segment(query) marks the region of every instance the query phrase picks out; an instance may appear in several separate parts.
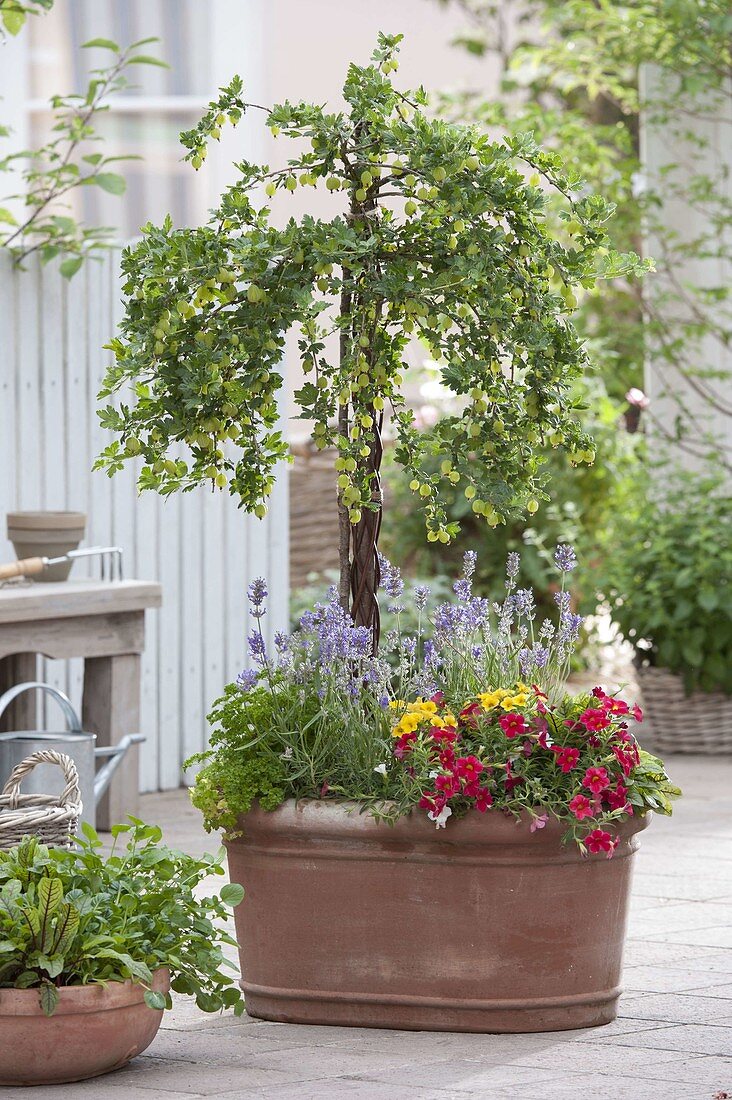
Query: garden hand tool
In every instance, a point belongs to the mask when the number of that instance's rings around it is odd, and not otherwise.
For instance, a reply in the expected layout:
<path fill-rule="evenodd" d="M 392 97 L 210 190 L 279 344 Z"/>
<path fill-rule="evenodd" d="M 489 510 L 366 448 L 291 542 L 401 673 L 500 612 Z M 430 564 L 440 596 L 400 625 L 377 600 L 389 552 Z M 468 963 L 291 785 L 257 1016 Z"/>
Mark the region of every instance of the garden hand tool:
<path fill-rule="evenodd" d="M 109 579 L 110 581 L 116 579 L 121 581 L 123 577 L 122 560 L 122 547 L 91 547 L 69 551 L 67 554 L 55 558 L 41 557 L 34 557 L 20 560 L 4 565 L 0 565 L 0 583 L 12 578 L 33 576 L 42 572 L 47 568 L 60 563 L 72 561 L 79 557 L 101 556 L 102 560 L 102 580 Z M 109 578 L 106 577 L 106 564 L 108 560 Z"/>

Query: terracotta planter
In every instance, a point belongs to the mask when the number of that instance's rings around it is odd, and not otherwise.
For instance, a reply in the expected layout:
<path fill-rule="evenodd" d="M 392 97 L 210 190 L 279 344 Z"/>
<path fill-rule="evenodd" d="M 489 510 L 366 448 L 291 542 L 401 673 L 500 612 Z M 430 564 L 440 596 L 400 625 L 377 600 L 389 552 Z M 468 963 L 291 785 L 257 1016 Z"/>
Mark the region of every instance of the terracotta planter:
<path fill-rule="evenodd" d="M 111 982 L 107 985 L 72 986 L 61 989 L 59 1003 L 53 1016 L 47 1018 L 40 1009 L 37 989 L 0 989 L 0 1085 L 39 1085 L 75 1082 L 110 1072 L 123 1066 L 149 1046 L 159 1029 L 163 1012 L 150 1009 L 144 1002 L 144 991 L 139 985 L 129 982 Z M 158 970 L 154 976 L 153 988 L 166 993 L 169 987 L 168 970 Z"/>
<path fill-rule="evenodd" d="M 18 560 L 35 557 L 59 557 L 77 548 L 85 534 L 86 514 L 78 512 L 49 511 L 7 513 L 7 536 L 12 543 Z M 35 581 L 46 582 L 65 581 L 69 576 L 73 561 L 52 566 L 35 576 Z"/>
<path fill-rule="evenodd" d="M 498 812 L 474 813 L 439 830 L 421 813 L 399 820 L 394 827 L 378 822 L 354 804 L 290 801 L 273 812 L 253 811 L 242 820 L 246 835 L 227 845 L 231 880 L 243 885 L 247 895 L 235 913 L 247 1011 L 251 1016 L 278 1021 L 409 1029 L 490 1032 L 528 1032 L 590 1027 L 610 1022 L 616 1016 L 632 859 L 645 818 L 633 818 L 619 829 L 620 842 L 612 861 L 598 855 L 583 859 L 576 848 L 560 846 L 561 829 L 554 823 L 536 832 Z"/>

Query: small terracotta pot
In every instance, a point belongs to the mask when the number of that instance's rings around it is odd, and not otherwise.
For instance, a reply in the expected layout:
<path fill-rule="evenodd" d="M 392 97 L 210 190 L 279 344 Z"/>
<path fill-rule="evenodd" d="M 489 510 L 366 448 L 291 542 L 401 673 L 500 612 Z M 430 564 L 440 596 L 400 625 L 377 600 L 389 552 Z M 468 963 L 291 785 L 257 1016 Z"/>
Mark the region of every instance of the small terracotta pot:
<path fill-rule="evenodd" d="M 574 845 L 561 846 L 562 827 L 556 821 L 531 834 L 528 819 L 518 822 L 497 811 L 470 814 L 438 831 L 425 815 L 416 812 L 388 826 L 353 803 L 289 801 L 271 813 L 255 809 L 241 820 L 245 835 L 227 844 L 230 878 L 247 892 L 235 915 L 247 1011 L 251 1016 L 278 1021 L 407 1029 L 489 1032 L 531 1032 L 590 1027 L 610 1022 L 616 1016 L 632 858 L 645 817 L 632 818 L 618 828 L 619 843 L 613 858 L 583 857 Z"/>
<path fill-rule="evenodd" d="M 53 1015 L 47 1018 L 40 1009 L 38 989 L 0 989 L 0 1085 L 42 1085 L 75 1082 L 110 1072 L 123 1066 L 149 1046 L 159 1029 L 163 1012 L 149 1008 L 144 1002 L 144 990 L 139 984 L 127 982 L 112 982 L 107 985 L 70 986 L 59 989 L 59 1002 Z M 165 993 L 169 988 L 169 974 L 165 968 L 154 973 L 152 988 Z"/>
<path fill-rule="evenodd" d="M 49 511 L 7 513 L 7 536 L 12 543 L 18 560 L 34 557 L 59 557 L 77 548 L 85 536 L 86 514 L 78 512 Z M 52 566 L 35 576 L 35 581 L 46 582 L 64 581 L 69 577 L 73 561 Z"/>

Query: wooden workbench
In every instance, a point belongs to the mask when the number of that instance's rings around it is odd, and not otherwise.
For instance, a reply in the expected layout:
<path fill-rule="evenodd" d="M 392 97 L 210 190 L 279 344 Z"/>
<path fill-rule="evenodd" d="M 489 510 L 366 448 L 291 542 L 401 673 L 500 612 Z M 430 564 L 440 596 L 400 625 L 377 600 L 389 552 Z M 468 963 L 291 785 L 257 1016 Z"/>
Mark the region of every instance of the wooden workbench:
<path fill-rule="evenodd" d="M 145 609 L 160 607 L 162 600 L 161 585 L 152 582 L 71 580 L 60 583 L 38 583 L 0 588 L 0 692 L 17 683 L 36 679 L 35 666 L 37 653 L 50 658 L 84 658 L 82 725 L 84 730 L 96 733 L 98 746 L 114 744 L 125 734 L 139 732 L 141 655 L 144 649 Z M 97 827 L 103 830 L 138 810 L 138 749 L 133 747 L 112 781 L 111 787 L 97 808 Z M 15 703 L 8 729 L 37 729 L 35 695 L 29 692 Z"/>

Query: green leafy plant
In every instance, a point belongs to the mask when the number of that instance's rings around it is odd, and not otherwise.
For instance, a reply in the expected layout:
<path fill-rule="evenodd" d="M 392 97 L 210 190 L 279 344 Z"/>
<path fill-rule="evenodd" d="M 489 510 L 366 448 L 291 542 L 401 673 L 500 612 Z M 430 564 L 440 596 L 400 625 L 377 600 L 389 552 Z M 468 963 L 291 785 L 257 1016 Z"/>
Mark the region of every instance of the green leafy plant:
<path fill-rule="evenodd" d="M 461 485 L 474 513 L 493 528 L 524 509 L 535 513 L 544 494 L 539 443 L 565 449 L 573 463 L 592 462 L 595 450 L 580 423 L 569 386 L 586 366 L 586 353 L 567 316 L 576 304 L 575 289 L 646 268 L 637 256 L 610 249 L 606 226 L 613 208 L 525 133 L 493 141 L 475 127 L 449 124 L 428 114 L 424 90 L 404 93 L 392 83 L 401 35 L 381 35 L 368 66 L 350 65 L 343 89 L 345 112 L 302 103 L 263 108 L 245 101 L 238 76 L 226 87 L 196 128 L 182 135 L 187 159 L 198 169 L 225 122 L 237 123 L 248 110 L 260 110 L 271 132 L 296 141 L 298 152 L 280 169 L 241 160 L 238 175 L 205 228 L 174 230 L 171 222 L 144 228 L 144 237 L 122 259 L 128 303 L 101 396 L 125 395 L 101 411 L 101 423 L 119 436 L 96 463 L 111 474 L 142 455 L 139 487 L 166 494 L 200 484 L 229 489 L 247 511 L 263 516 L 277 463 L 288 454 L 277 425 L 282 353 L 288 328 L 298 328 L 301 362 L 308 379 L 295 395 L 302 417 L 312 421 L 316 446 L 335 445 L 340 525 L 340 600 L 378 638 L 378 537 L 381 515 L 380 470 L 383 411 L 389 406 L 397 439 L 395 453 L 424 512 L 430 541 L 448 542 L 459 530 L 440 498 L 445 486 Z M 419 432 L 401 394 L 405 346 L 415 334 L 429 347 L 447 388 L 466 399 L 462 412 L 442 419 L 430 433 Z M 320 185 L 333 195 L 334 213 L 329 221 L 308 215 L 277 228 L 265 199 Z M 547 190 L 562 196 L 562 240 L 546 218 Z M 338 356 L 331 355 L 328 335 L 338 336 Z"/>
<path fill-rule="evenodd" d="M 212 1012 L 231 1007 L 240 1016 L 245 1006 L 233 979 L 222 971 L 228 965 L 221 945 L 236 945 L 219 924 L 243 897 L 242 887 L 229 883 L 216 895 L 198 897 L 196 890 L 208 876 L 224 874 L 220 856 L 197 859 L 162 845 L 160 829 L 130 817 L 129 823 L 113 826 L 114 846 L 106 858 L 96 832 L 86 823 L 76 851 L 47 847 L 30 836 L 10 851 L 0 851 L 0 988 L 38 989 L 42 1011 L 51 1016 L 58 1003 L 61 987 L 133 980 L 146 988 L 145 1001 L 153 1009 L 171 1008 L 171 996 L 150 988 L 154 971 L 168 967 L 175 992 L 193 995 L 200 1010 Z M 127 845 L 119 851 L 119 838 L 127 837 Z"/>
<path fill-rule="evenodd" d="M 607 550 L 601 584 L 609 599 L 612 616 L 624 637 L 634 645 L 638 659 L 682 675 L 687 691 L 698 688 L 704 691 L 731 690 L 729 671 L 732 666 L 732 595 L 729 582 L 732 575 L 732 498 L 717 480 L 695 475 L 675 479 L 665 492 L 639 493 L 633 506 L 619 515 L 610 533 L 612 544 Z"/>
<path fill-rule="evenodd" d="M 20 191 L 3 197 L 2 203 L 21 204 L 25 213 L 17 217 L 8 206 L 0 204 L 0 246 L 9 249 L 19 264 L 36 251 L 44 263 L 61 256 L 60 271 L 68 279 L 79 270 L 85 256 L 110 245 L 114 229 L 81 225 L 69 212 L 69 198 L 82 188 L 94 186 L 114 195 L 122 195 L 126 188 L 125 179 L 111 166 L 139 158 L 133 155 L 105 156 L 98 147 L 102 140 L 97 129 L 99 116 L 109 109 L 109 99 L 129 86 L 130 74 L 138 64 L 168 67 L 161 60 L 142 51 L 156 38 L 145 38 L 124 49 L 111 40 L 98 38 L 85 43 L 83 48 L 98 48 L 112 53 L 113 59 L 109 65 L 92 70 L 87 90 L 80 95 L 53 96 L 51 103 L 53 114 L 52 137 L 39 149 L 18 151 L 0 158 L 0 173 L 19 170 Z M 7 136 L 8 130 L 0 127 L 0 137 Z"/>
<path fill-rule="evenodd" d="M 514 132 L 532 131 L 543 145 L 556 150 L 570 167 L 580 168 L 590 183 L 617 206 L 609 233 L 616 248 L 635 247 L 645 237 L 658 272 L 651 280 L 621 279 L 599 297 L 590 287 L 580 295 L 575 320 L 579 330 L 601 342 L 596 358 L 612 396 L 621 400 L 629 387 L 643 386 L 644 360 L 651 364 L 654 398 L 661 397 L 673 415 L 657 416 L 653 402 L 644 414 L 653 425 L 655 439 L 698 458 L 710 455 L 730 469 L 730 449 L 721 432 L 710 431 L 710 416 L 722 423 L 732 412 L 728 392 L 732 297 L 722 275 L 731 259 L 732 204 L 728 188 L 727 141 L 718 138 L 729 122 L 729 78 L 732 65 L 728 0 L 624 0 L 610 3 L 579 0 L 439 0 L 465 13 L 465 29 L 455 44 L 498 65 L 504 95 L 487 101 L 475 95 L 444 97 L 447 117 L 471 118 L 490 131 L 499 126 Z M 640 137 L 643 125 L 648 136 L 658 132 L 651 163 L 641 154 Z M 676 209 L 686 212 L 681 225 L 673 214 Z"/>
<path fill-rule="evenodd" d="M 557 543 L 568 543 L 575 547 L 580 561 L 573 579 L 573 594 L 577 608 L 584 616 L 596 614 L 599 606 L 595 576 L 602 553 L 611 553 L 611 547 L 603 545 L 602 533 L 622 509 L 632 486 L 637 464 L 638 437 L 625 432 L 618 422 L 618 408 L 610 399 L 600 378 L 589 376 L 574 385 L 576 399 L 586 407 L 585 422 L 594 439 L 597 455 L 594 463 L 572 469 L 562 454 L 549 448 L 545 457 L 551 477 L 551 499 L 531 518 L 518 517 L 488 532 L 457 486 L 443 492 L 447 515 L 461 525 L 460 546 L 423 542 L 420 517 L 409 507 L 409 490 L 404 473 L 387 451 L 384 478 L 388 496 L 393 506 L 385 518 L 381 539 L 385 554 L 397 565 L 421 576 L 456 571 L 463 550 L 470 548 L 479 554 L 475 586 L 477 593 L 498 600 L 504 591 L 504 565 L 509 552 L 521 553 L 521 584 L 535 588 L 540 609 L 547 614 L 553 608 L 552 588 L 556 581 L 553 554 Z"/>
<path fill-rule="evenodd" d="M 53 7 L 54 0 L 9 0 L 0 0 L 0 42 L 6 33 L 14 36 L 18 34 L 25 24 L 28 15 L 36 15 L 49 10 Z"/>

